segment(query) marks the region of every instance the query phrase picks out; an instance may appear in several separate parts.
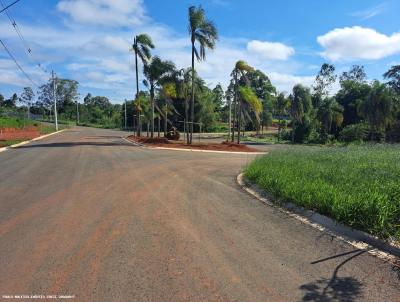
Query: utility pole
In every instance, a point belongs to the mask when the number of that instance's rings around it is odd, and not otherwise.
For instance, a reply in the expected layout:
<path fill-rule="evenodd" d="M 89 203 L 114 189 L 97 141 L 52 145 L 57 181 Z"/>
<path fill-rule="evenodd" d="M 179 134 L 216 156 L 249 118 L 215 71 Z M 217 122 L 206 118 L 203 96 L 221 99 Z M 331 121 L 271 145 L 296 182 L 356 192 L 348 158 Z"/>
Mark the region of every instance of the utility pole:
<path fill-rule="evenodd" d="M 58 131 L 58 122 L 57 111 L 56 94 L 56 84 L 54 75 L 54 71 L 52 71 L 53 88 L 54 107 L 54 111 L 55 123 L 56 131 Z"/>
<path fill-rule="evenodd" d="M 76 104 L 77 116 L 77 126 L 79 123 L 79 105 L 78 100 L 76 100 Z"/>
<path fill-rule="evenodd" d="M 125 105 L 124 103 L 125 107 L 125 131 L 127 128 L 127 101 L 125 98 Z"/>
<path fill-rule="evenodd" d="M 231 136 L 232 122 L 232 116 L 231 107 L 232 103 L 230 98 L 228 99 L 229 105 L 229 122 L 228 120 L 229 125 L 229 129 L 228 142 Z"/>

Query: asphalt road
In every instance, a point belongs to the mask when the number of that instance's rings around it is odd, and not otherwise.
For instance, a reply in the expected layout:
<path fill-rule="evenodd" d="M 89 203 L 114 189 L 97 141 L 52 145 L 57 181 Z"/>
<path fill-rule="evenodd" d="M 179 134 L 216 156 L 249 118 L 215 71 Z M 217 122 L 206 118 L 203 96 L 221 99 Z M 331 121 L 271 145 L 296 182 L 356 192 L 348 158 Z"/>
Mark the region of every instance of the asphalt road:
<path fill-rule="evenodd" d="M 84 128 L 75 128 L 63 133 L 0 154 L 0 295 L 63 294 L 76 296 L 74 301 L 356 301 L 400 301 L 400 280 L 397 272 L 385 262 L 301 223 L 274 209 L 260 203 L 239 188 L 235 181 L 236 176 L 253 156 L 141 149 L 120 139 L 121 132 Z"/>

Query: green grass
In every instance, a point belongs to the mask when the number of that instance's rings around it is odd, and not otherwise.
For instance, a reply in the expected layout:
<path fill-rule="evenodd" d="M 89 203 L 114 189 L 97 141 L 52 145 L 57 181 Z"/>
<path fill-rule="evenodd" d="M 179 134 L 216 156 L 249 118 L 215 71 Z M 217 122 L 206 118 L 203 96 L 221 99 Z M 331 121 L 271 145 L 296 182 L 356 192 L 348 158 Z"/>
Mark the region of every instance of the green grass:
<path fill-rule="evenodd" d="M 0 128 L 21 128 L 25 127 L 32 126 L 36 123 L 35 122 L 31 120 L 16 118 L 4 117 L 0 117 Z"/>
<path fill-rule="evenodd" d="M 17 144 L 25 140 L 9 140 L 1 141 L 0 139 L 0 148 L 5 147 L 12 145 Z"/>
<path fill-rule="evenodd" d="M 289 201 L 306 208 L 315 210 L 357 229 L 363 230 L 383 238 L 390 238 L 400 242 L 400 145 L 370 145 L 369 146 L 323 147 L 294 146 L 274 151 L 250 164 L 245 173 L 246 179 L 258 185 L 265 190 L 278 201 Z"/>
<path fill-rule="evenodd" d="M 0 128 L 14 128 L 21 129 L 25 127 L 37 127 L 41 135 L 43 135 L 52 133 L 56 131 L 54 125 L 49 122 L 44 122 L 36 121 L 25 119 L 6 117 L 0 117 Z M 21 142 L 23 140 L 17 140 L 15 141 L 12 140 L 8 141 L 1 141 L 2 146 L 6 146 L 11 145 L 15 143 Z M 59 130 L 65 129 L 70 127 L 71 123 L 64 122 L 59 124 Z"/>

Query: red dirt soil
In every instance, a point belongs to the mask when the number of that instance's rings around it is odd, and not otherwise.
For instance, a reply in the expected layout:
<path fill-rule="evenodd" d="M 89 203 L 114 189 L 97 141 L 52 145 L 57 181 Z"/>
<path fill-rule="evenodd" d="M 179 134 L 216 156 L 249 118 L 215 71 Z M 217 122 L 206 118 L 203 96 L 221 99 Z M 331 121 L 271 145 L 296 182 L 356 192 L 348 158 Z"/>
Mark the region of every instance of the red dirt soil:
<path fill-rule="evenodd" d="M 191 145 L 186 144 L 182 141 L 171 141 L 165 138 L 151 138 L 143 137 L 129 136 L 128 139 L 134 142 L 142 144 L 147 146 L 156 147 L 174 148 L 189 149 L 206 150 L 217 151 L 240 152 L 259 152 L 261 151 L 254 148 L 249 147 L 245 145 L 228 142 L 227 141 L 220 143 L 194 143 Z"/>
<path fill-rule="evenodd" d="M 40 136 L 39 128 L 35 127 L 28 127 L 26 128 L 19 129 L 15 128 L 0 128 L 0 141 L 5 140 L 15 140 L 32 139 Z"/>

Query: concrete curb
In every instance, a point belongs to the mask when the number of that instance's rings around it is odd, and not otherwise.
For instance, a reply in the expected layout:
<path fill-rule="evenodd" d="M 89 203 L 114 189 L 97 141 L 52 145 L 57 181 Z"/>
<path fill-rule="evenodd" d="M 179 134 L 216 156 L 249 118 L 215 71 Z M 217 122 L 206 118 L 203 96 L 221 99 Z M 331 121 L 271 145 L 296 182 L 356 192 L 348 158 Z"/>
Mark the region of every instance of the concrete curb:
<path fill-rule="evenodd" d="M 266 152 L 246 152 L 230 151 L 226 151 L 208 150 L 188 149 L 181 148 L 177 148 L 157 147 L 149 147 L 150 149 L 167 150 L 181 151 L 192 152 L 211 153 L 231 154 L 237 154 L 256 155 L 264 155 L 268 153 Z"/>
<path fill-rule="evenodd" d="M 124 140 L 136 146 L 137 146 L 151 150 L 167 150 L 178 151 L 193 152 L 210 153 L 231 154 L 260 155 L 264 155 L 268 153 L 269 152 L 248 152 L 226 151 L 206 150 L 190 149 L 178 148 L 158 147 L 151 147 L 135 142 L 132 141 L 124 137 L 122 137 Z"/>
<path fill-rule="evenodd" d="M 18 148 L 19 147 L 35 141 L 40 140 L 47 137 L 52 136 L 52 135 L 60 133 L 67 130 L 68 129 L 64 129 L 62 130 L 61 130 L 54 132 L 41 136 L 35 138 L 30 140 L 24 141 L 20 143 L 12 145 L 6 147 L 0 148 L 0 153 L 10 149 Z"/>
<path fill-rule="evenodd" d="M 384 241 L 364 232 L 353 229 L 345 225 L 339 223 L 328 217 L 307 209 L 299 207 L 291 203 L 286 203 L 278 204 L 273 202 L 268 198 L 264 197 L 265 193 L 255 185 L 249 185 L 245 182 L 243 172 L 237 176 L 237 182 L 241 188 L 266 205 L 276 208 L 293 218 L 297 219 L 303 223 L 342 240 L 359 249 L 366 250 L 371 254 L 385 260 L 393 261 L 400 258 L 400 247 L 396 245 Z"/>

